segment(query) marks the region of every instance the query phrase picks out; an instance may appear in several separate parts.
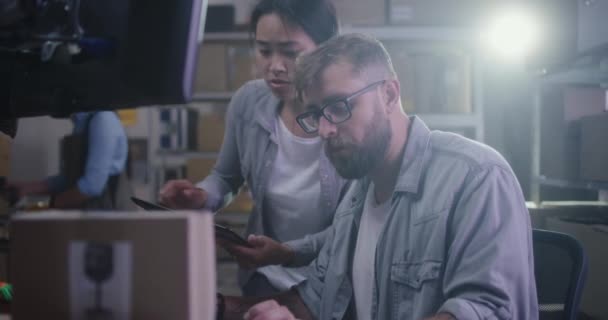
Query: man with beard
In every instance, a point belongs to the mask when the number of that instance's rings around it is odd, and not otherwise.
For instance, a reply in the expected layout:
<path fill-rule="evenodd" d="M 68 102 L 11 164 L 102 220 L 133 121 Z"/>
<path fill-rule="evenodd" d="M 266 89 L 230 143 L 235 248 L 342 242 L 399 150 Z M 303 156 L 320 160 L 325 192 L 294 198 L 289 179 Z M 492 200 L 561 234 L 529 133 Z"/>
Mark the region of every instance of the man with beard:
<path fill-rule="evenodd" d="M 255 301 L 232 297 L 221 298 L 219 313 L 227 319 L 236 319 L 247 309 L 245 319 L 476 319 L 538 319 L 538 309 L 534 273 L 530 222 L 520 187 L 509 165 L 497 152 L 486 146 L 455 134 L 429 130 L 420 119 L 404 114 L 400 99 L 401 85 L 394 71 L 390 58 L 380 42 L 362 35 L 345 35 L 330 40 L 298 62 L 295 87 L 308 111 L 298 116 L 298 122 L 307 133 L 318 132 L 325 142 L 325 151 L 341 176 L 355 180 L 337 209 L 331 233 L 320 254 L 310 267 L 307 280 L 289 292 L 249 308 Z"/>

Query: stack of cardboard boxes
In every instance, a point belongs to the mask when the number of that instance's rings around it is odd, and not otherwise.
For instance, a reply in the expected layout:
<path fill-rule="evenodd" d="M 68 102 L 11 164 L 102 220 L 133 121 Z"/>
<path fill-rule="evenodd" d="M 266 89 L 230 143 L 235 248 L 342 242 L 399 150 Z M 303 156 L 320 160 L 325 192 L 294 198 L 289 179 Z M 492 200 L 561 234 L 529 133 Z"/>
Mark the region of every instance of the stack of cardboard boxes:
<path fill-rule="evenodd" d="M 253 60 L 253 54 L 248 41 L 209 41 L 202 44 L 199 48 L 197 64 L 197 69 L 194 86 L 195 95 L 198 93 L 221 92 L 233 92 L 249 80 L 256 78 Z"/>

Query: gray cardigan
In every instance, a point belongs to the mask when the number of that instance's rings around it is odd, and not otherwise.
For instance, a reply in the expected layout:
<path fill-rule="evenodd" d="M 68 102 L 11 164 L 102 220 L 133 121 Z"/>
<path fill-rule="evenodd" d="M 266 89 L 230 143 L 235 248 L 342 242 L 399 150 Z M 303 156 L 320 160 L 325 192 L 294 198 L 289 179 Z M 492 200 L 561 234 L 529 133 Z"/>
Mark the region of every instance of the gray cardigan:
<path fill-rule="evenodd" d="M 266 189 L 278 148 L 275 129 L 275 123 L 280 102 L 271 92 L 263 80 L 255 80 L 247 83 L 236 92 L 229 105 L 226 118 L 226 129 L 223 142 L 218 159 L 210 175 L 197 185 L 207 191 L 209 195 L 206 207 L 214 212 L 229 203 L 245 181 L 251 191 L 255 204 L 248 221 L 247 234 L 266 234 L 265 227 L 274 222 L 266 221 L 262 209 Z M 311 206 L 310 210 L 322 210 L 326 218 L 324 230 L 307 230 L 308 235 L 301 239 L 291 239 L 289 235 L 276 235 L 287 240 L 286 244 L 296 252 L 293 267 L 306 265 L 316 258 L 324 242 L 342 191 L 346 185 L 346 181 L 339 176 L 323 152 L 321 152 L 319 166 L 321 181 L 321 192 L 318 205 Z M 241 285 L 245 284 L 251 273 L 241 273 L 240 281 Z"/>

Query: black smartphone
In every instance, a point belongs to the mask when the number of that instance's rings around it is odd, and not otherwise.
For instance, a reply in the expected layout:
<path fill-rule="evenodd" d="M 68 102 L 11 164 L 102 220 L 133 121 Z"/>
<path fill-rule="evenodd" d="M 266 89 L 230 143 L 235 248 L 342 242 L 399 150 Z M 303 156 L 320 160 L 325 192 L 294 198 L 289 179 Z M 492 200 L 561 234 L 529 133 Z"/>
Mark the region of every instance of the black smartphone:
<path fill-rule="evenodd" d="M 216 237 L 221 238 L 230 242 L 243 246 L 251 248 L 252 246 L 242 237 L 232 230 L 224 226 L 215 223 L 215 233 Z M 145 210 L 150 211 L 171 211 L 173 210 L 161 205 L 152 203 L 135 197 L 131 197 L 131 200 L 138 206 Z"/>
<path fill-rule="evenodd" d="M 152 203 L 135 197 L 131 197 L 131 200 L 138 206 L 147 211 L 172 211 L 172 210 L 168 208 L 161 205 Z"/>

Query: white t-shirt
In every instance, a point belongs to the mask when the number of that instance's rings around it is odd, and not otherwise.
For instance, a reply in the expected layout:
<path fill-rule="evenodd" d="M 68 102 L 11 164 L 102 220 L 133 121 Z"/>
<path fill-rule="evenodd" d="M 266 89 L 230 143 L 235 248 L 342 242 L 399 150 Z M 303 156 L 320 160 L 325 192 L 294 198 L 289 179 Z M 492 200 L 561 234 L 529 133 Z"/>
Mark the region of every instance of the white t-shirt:
<path fill-rule="evenodd" d="M 375 188 L 372 182 L 369 188 L 366 198 L 363 211 L 360 222 L 359 227 L 353 263 L 352 281 L 354 289 L 355 303 L 358 320 L 364 320 L 371 319 L 371 310 L 375 268 L 375 255 L 377 242 L 387 217 L 390 205 L 390 199 L 381 204 L 377 204 L 374 192 Z"/>
<path fill-rule="evenodd" d="M 270 222 L 266 227 L 269 235 L 282 242 L 290 240 L 302 238 L 309 233 L 308 230 L 322 230 L 326 222 L 326 217 L 322 217 L 319 209 L 320 193 L 319 157 L 322 151 L 322 142 L 320 137 L 308 138 L 299 137 L 290 132 L 281 119 L 277 117 L 275 132 L 277 133 L 278 150 L 264 199 L 264 213 Z M 268 266 L 257 270 L 265 275 L 273 286 L 281 290 L 286 290 L 305 279 L 297 269 L 284 268 L 279 266 Z M 282 239 L 280 235 L 289 235 L 290 239 Z"/>

